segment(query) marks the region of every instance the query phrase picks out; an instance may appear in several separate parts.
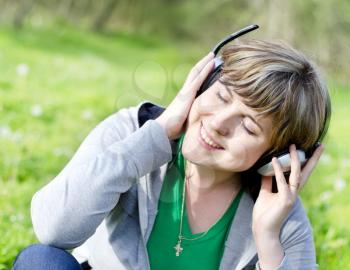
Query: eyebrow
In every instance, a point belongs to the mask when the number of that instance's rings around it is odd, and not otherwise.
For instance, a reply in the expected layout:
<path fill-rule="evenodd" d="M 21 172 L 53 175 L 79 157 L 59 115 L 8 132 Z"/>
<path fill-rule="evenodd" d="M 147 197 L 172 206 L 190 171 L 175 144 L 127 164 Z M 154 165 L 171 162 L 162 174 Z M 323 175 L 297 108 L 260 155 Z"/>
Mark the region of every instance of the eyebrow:
<path fill-rule="evenodd" d="M 247 114 L 243 115 L 249 118 L 259 127 L 262 132 L 264 132 L 264 130 L 260 124 L 258 122 L 252 115 Z M 233 95 L 229 89 L 227 88 L 229 87 L 224 86 L 225 90 L 228 92 L 232 99 Z"/>

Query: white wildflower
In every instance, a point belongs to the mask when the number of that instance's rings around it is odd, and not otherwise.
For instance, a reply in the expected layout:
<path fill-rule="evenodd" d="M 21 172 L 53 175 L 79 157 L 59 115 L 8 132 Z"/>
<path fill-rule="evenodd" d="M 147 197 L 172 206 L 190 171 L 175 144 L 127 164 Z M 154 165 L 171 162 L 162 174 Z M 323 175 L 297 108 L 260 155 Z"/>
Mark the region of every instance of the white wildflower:
<path fill-rule="evenodd" d="M 86 109 L 88 110 L 84 110 L 81 114 L 81 118 L 85 120 L 89 120 L 92 119 L 93 115 L 93 114 L 92 110 Z"/>
<path fill-rule="evenodd" d="M 37 105 L 33 105 L 31 108 L 31 115 L 35 117 L 38 117 L 42 115 L 43 111 L 42 107 L 40 105 L 36 104 Z"/>
<path fill-rule="evenodd" d="M 334 190 L 339 192 L 343 190 L 346 186 L 346 182 L 345 180 L 341 178 L 337 178 L 334 182 Z"/>
<path fill-rule="evenodd" d="M 10 138 L 12 134 L 11 128 L 9 126 L 3 125 L 1 126 L 0 127 L 0 138 Z"/>
<path fill-rule="evenodd" d="M 18 65 L 16 69 L 17 75 L 22 76 L 26 76 L 29 72 L 29 68 L 27 64 L 23 63 L 22 63 Z"/>
<path fill-rule="evenodd" d="M 329 191 L 324 191 L 326 192 L 322 192 L 320 195 L 320 197 L 319 197 L 321 202 L 324 202 L 329 201 L 330 197 L 331 199 L 332 193 Z"/>

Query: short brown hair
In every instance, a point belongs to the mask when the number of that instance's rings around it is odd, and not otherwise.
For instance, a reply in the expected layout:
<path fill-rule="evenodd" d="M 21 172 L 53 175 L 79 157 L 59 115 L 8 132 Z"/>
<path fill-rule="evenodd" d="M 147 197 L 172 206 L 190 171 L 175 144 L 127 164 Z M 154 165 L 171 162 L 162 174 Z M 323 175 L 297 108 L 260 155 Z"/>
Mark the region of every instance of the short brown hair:
<path fill-rule="evenodd" d="M 277 152 L 288 147 L 292 143 L 305 150 L 310 149 L 318 140 L 322 140 L 327 130 L 331 112 L 331 104 L 327 86 L 315 64 L 303 54 L 282 41 L 273 42 L 251 39 L 238 40 L 232 45 L 225 47 L 222 53 L 223 67 L 218 80 L 243 98 L 243 102 L 248 106 L 256 110 L 261 116 L 272 116 L 273 126 L 271 147 L 265 155 Z"/>
<path fill-rule="evenodd" d="M 222 54 L 224 63 L 219 81 L 233 90 L 242 97 L 246 105 L 258 111 L 263 116 L 272 116 L 274 129 L 272 138 L 273 152 L 286 148 L 289 144 L 293 143 L 305 150 L 311 147 L 326 131 L 331 111 L 330 99 L 327 87 L 315 65 L 300 52 L 282 42 L 270 42 L 259 40 L 250 39 L 241 41 L 225 48 Z"/>

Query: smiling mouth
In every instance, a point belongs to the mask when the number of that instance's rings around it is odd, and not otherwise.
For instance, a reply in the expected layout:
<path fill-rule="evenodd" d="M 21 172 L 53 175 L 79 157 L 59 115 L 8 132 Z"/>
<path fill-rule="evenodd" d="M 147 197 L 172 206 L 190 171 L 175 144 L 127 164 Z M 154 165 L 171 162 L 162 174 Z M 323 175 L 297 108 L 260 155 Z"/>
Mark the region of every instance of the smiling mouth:
<path fill-rule="evenodd" d="M 217 144 L 212 140 L 210 139 L 209 135 L 208 135 L 203 127 L 202 123 L 201 122 L 200 127 L 199 138 L 202 145 L 204 146 L 208 149 L 213 150 L 220 150 L 224 149 L 224 148 Z"/>

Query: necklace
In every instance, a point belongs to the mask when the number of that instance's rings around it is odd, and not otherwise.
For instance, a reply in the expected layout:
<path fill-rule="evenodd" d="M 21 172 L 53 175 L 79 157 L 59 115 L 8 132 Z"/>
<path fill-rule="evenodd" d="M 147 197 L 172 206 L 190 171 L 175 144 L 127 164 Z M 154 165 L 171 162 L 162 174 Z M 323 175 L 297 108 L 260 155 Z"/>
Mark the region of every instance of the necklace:
<path fill-rule="evenodd" d="M 188 176 L 186 172 L 188 167 L 187 166 L 187 162 L 186 160 L 185 179 L 183 187 L 182 202 L 182 203 L 180 219 L 180 226 L 178 238 L 178 241 L 175 247 L 174 248 L 176 251 L 176 256 L 179 256 L 183 249 L 181 246 L 182 239 L 183 240 L 187 240 L 191 241 L 199 239 L 205 236 L 208 232 L 221 218 L 225 212 L 224 212 L 218 220 L 206 231 L 202 233 L 203 234 L 198 237 L 194 238 L 187 238 L 182 235 L 182 229 L 183 215 L 184 209 L 185 195 L 185 191 L 187 180 L 192 176 Z M 230 202 L 229 206 L 233 200 L 233 196 L 235 192 L 235 190 L 234 190 L 231 196 Z"/>

